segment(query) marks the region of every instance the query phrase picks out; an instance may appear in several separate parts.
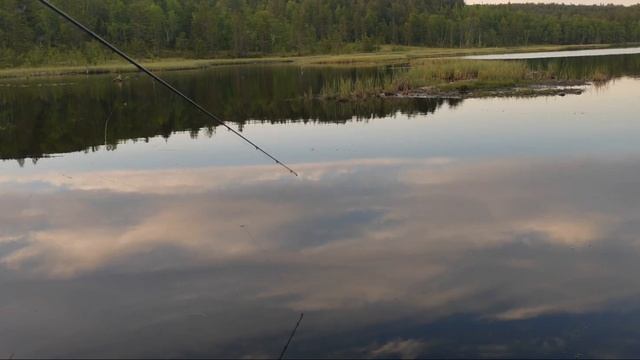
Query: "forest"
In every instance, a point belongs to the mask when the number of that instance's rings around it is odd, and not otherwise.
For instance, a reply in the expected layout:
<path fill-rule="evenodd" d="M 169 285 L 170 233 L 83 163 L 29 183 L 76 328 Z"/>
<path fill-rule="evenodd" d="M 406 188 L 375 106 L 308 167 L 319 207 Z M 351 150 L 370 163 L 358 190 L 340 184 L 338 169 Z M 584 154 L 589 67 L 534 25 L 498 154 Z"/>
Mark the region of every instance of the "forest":
<path fill-rule="evenodd" d="M 612 5 L 589 6 L 542 4 L 466 5 L 463 0 L 149 0 L 50 0 L 55 4 L 113 43 L 136 56 L 145 58 L 190 57 L 198 58 L 322 54 L 374 51 L 381 45 L 444 47 L 465 47 L 523 46 L 535 44 L 604 44 L 640 42 L 640 4 L 628 7 Z M 111 59 L 112 55 L 35 0 L 1 0 L 0 5 L 0 66 L 7 67 L 78 63 L 97 64 Z"/>

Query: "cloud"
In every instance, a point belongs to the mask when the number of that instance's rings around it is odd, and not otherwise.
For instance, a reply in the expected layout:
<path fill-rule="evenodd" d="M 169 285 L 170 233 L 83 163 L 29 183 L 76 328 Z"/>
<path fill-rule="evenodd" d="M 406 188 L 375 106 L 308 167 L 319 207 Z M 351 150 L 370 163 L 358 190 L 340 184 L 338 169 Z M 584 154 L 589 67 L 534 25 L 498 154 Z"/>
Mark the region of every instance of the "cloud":
<path fill-rule="evenodd" d="M 418 358 L 427 349 L 428 345 L 426 342 L 414 339 L 409 339 L 405 340 L 396 340 L 388 342 L 370 351 L 369 355 L 372 357 L 380 357 L 384 358 L 397 357 L 404 359 L 411 359 Z"/>
<path fill-rule="evenodd" d="M 548 314 L 589 312 L 640 294 L 634 276 L 639 271 L 637 234 L 640 226 L 640 199 L 635 186 L 640 175 L 640 159 L 544 161 L 540 160 L 464 161 L 433 159 L 427 161 L 386 159 L 382 161 L 358 161 L 303 165 L 301 180 L 268 172 L 259 167 L 189 169 L 156 171 L 77 173 L 63 179 L 53 174 L 3 180 L 3 200 L 0 204 L 0 280 L 30 278 L 34 283 L 75 284 L 82 290 L 107 274 L 118 274 L 119 280 L 104 291 L 117 292 L 126 305 L 129 298 L 166 309 L 168 315 L 188 312 L 208 313 L 243 314 L 247 307 L 331 315 L 326 322 L 318 321 L 314 329 L 331 332 L 390 321 L 406 316 L 416 322 L 425 322 L 459 313 L 479 314 L 500 321 L 520 320 Z M 407 340 L 395 340 L 372 349 L 380 354 L 393 352 L 410 357 L 421 345 Z M 71 298 L 67 290 L 59 295 L 58 308 L 87 300 Z M 47 184 L 47 191 L 24 192 L 29 186 Z M 100 304 L 107 300 L 95 296 L 90 301 Z M 62 325 L 73 319 L 57 319 Z"/>
<path fill-rule="evenodd" d="M 585 246 L 596 240 L 601 239 L 605 231 L 605 226 L 615 220 L 605 218 L 604 216 L 596 217 L 585 214 L 578 218 L 572 219 L 563 219 L 561 215 L 557 217 L 547 216 L 540 219 L 534 219 L 528 220 L 516 226 L 514 230 L 525 234 L 529 233 L 540 234 L 548 240 L 557 244 L 564 244 L 568 246 Z"/>

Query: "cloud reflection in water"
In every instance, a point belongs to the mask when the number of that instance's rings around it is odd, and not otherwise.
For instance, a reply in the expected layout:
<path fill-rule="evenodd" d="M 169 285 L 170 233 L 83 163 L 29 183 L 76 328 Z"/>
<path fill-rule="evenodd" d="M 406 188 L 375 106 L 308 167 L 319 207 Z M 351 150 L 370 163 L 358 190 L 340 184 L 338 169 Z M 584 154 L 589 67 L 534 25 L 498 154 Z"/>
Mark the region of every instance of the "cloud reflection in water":
<path fill-rule="evenodd" d="M 16 293 L 0 295 L 0 312 L 5 320 L 0 327 L 0 349 L 16 344 L 28 355 L 82 355 L 98 351 L 106 355 L 274 355 L 298 311 L 307 313 L 299 341 L 299 350 L 318 351 L 314 344 L 325 343 L 323 353 L 376 356 L 432 354 L 437 342 L 412 331 L 463 314 L 492 326 L 550 316 L 589 316 L 605 311 L 634 311 L 640 285 L 636 279 L 640 204 L 636 190 L 640 176 L 640 159 L 619 160 L 600 159 L 459 161 L 439 158 L 426 160 L 359 160 L 301 165 L 302 179 L 295 179 L 271 167 L 220 167 L 172 170 L 55 173 L 0 178 L 0 265 L 0 284 L 12 284 Z M 492 347 L 467 347 L 468 354 L 517 354 L 517 345 L 503 342 Z M 404 329 L 406 336 L 387 337 L 383 328 Z M 471 344 L 472 339 L 445 339 L 454 345 Z M 347 341 L 339 334 L 359 334 Z"/>

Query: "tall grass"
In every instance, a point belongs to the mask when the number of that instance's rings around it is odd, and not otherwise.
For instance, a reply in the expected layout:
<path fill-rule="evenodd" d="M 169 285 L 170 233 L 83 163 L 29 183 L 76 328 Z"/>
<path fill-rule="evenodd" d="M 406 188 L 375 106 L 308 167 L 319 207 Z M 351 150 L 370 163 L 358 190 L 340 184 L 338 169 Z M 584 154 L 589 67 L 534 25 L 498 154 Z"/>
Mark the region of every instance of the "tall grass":
<path fill-rule="evenodd" d="M 392 84 L 391 79 L 383 77 L 367 77 L 369 78 L 349 79 L 337 79 L 325 84 L 321 90 L 320 95 L 323 98 L 336 98 L 340 99 L 355 98 L 363 98 L 378 94 L 384 91 Z"/>
<path fill-rule="evenodd" d="M 446 82 L 464 81 L 469 80 L 492 81 L 500 81 L 522 79 L 526 77 L 529 70 L 524 62 L 494 61 L 467 60 L 457 59 L 443 59 L 439 60 L 424 61 L 419 64 L 414 65 L 405 75 L 412 83 L 417 85 Z"/>
<path fill-rule="evenodd" d="M 492 61 L 457 59 L 430 59 L 413 62 L 410 68 L 382 78 L 365 78 L 336 80 L 325 84 L 320 94 L 323 98 L 338 98 L 342 99 L 372 96 L 382 93 L 401 93 L 428 87 L 444 91 L 458 90 L 491 89 L 505 88 L 538 83 L 554 83 L 572 81 L 592 81 L 596 82 L 609 80 L 613 76 L 604 68 L 596 68 L 580 73 L 572 72 L 552 64 L 546 67 L 531 67 L 526 61 Z"/>

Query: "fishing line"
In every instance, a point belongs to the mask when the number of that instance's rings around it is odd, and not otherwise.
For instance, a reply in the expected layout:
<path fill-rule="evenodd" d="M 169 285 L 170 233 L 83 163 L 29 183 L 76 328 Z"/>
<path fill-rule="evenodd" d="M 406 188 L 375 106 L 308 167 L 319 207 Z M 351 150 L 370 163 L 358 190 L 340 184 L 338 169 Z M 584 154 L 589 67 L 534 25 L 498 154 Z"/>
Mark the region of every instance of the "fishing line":
<path fill-rule="evenodd" d="M 293 170 L 284 163 L 280 161 L 240 133 L 229 126 L 222 120 L 207 110 L 192 99 L 181 92 L 164 80 L 139 63 L 122 51 L 110 43 L 66 13 L 52 4 L 47 0 L 38 0 L 44 5 L 73 24 L 80 29 L 120 56 L 162 85 L 188 102 L 201 112 L 209 117 L 225 128 L 233 133 L 262 153 L 271 159 L 297 177 L 298 173 Z"/>

